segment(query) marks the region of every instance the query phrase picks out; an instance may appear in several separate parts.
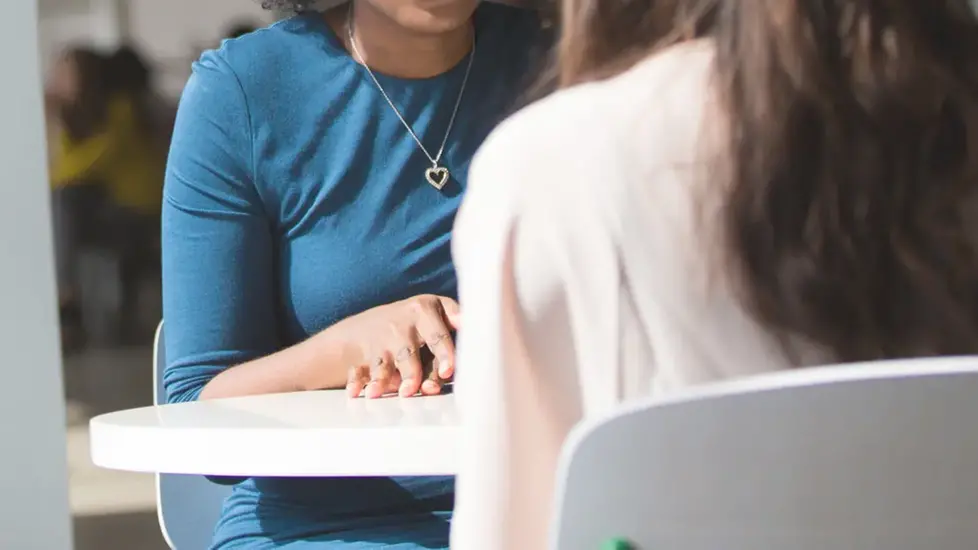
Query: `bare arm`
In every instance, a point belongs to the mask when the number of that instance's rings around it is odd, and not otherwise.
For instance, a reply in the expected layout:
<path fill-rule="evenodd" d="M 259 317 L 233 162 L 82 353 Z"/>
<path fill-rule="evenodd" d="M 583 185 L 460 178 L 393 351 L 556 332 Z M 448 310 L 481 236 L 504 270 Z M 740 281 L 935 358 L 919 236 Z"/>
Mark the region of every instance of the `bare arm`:
<path fill-rule="evenodd" d="M 206 384 L 200 394 L 199 399 L 210 399 L 251 395 L 323 389 L 337 389 L 346 387 L 348 369 L 359 361 L 355 354 L 340 342 L 334 342 L 329 338 L 332 333 L 328 330 L 303 342 L 269 355 L 223 371 Z"/>

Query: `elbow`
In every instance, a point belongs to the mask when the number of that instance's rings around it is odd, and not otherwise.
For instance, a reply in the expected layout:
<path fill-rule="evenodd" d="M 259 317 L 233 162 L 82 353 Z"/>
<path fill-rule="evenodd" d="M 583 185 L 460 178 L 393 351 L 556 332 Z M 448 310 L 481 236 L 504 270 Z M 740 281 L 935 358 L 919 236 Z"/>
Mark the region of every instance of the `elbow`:
<path fill-rule="evenodd" d="M 219 391 L 215 390 L 212 384 L 208 383 L 193 392 L 193 400 L 206 400 L 219 399 L 227 396 L 220 395 Z"/>
<path fill-rule="evenodd" d="M 187 400 L 192 401 L 210 400 L 235 397 L 242 395 L 234 392 L 235 388 L 223 382 L 223 378 L 218 375 L 209 376 L 205 379 L 196 381 L 193 386 L 186 389 L 184 393 Z"/>
<path fill-rule="evenodd" d="M 178 369 L 172 371 L 168 371 L 164 377 L 163 384 L 165 399 L 165 403 L 171 404 L 191 402 L 208 398 L 204 394 L 209 383 L 214 377 L 208 374 L 202 373 L 195 376 L 187 376 Z M 174 376 L 174 374 L 180 374 L 180 376 Z"/>
<path fill-rule="evenodd" d="M 178 377 L 167 376 L 173 371 L 168 371 L 164 377 L 163 386 L 166 404 L 175 404 L 191 402 L 209 398 L 206 391 L 212 376 L 203 375 L 191 378 L 182 376 Z M 211 482 L 219 485 L 232 486 L 243 482 L 246 478 L 237 477 L 205 476 Z"/>
<path fill-rule="evenodd" d="M 173 404 L 191 402 L 201 399 L 204 388 L 204 386 L 199 387 L 179 388 L 167 388 L 165 402 L 168 404 Z"/>

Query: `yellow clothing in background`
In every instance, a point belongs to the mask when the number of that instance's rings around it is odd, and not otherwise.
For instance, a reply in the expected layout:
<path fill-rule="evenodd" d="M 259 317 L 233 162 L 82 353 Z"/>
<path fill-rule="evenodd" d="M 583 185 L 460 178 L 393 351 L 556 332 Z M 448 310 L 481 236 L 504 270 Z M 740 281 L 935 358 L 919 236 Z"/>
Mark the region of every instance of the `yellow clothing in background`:
<path fill-rule="evenodd" d="M 82 141 L 73 141 L 64 130 L 60 131 L 58 153 L 52 168 L 51 179 L 52 187 L 56 188 L 79 183 L 96 183 L 104 185 L 109 196 L 117 205 L 148 214 L 157 214 L 161 207 L 163 178 L 165 167 L 165 152 L 149 131 L 138 126 L 132 101 L 125 97 L 118 97 L 111 101 L 105 127 Z"/>

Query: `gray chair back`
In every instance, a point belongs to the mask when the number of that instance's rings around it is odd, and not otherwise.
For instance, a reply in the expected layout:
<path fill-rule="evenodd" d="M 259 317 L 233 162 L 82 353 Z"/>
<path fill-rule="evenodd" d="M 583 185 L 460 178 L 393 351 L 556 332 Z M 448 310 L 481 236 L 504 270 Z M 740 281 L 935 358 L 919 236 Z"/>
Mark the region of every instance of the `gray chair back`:
<path fill-rule="evenodd" d="M 579 426 L 568 440 L 561 459 L 552 545 L 559 550 L 595 550 L 615 539 L 629 542 L 635 550 L 975 550 L 978 543 L 978 358 L 943 358 L 801 370 L 704 388 L 677 398 L 630 405 L 613 417 Z"/>
<path fill-rule="evenodd" d="M 219 519 L 225 498 L 230 494 L 232 488 L 212 483 L 202 476 L 196 476 L 169 474 L 156 474 L 158 518 L 163 536 L 170 548 L 177 550 L 197 550 L 209 547 L 215 527 Z M 166 400 L 163 379 L 166 362 L 164 338 L 164 325 L 162 322 L 157 331 L 154 347 L 154 401 L 156 405 L 165 404 Z"/>

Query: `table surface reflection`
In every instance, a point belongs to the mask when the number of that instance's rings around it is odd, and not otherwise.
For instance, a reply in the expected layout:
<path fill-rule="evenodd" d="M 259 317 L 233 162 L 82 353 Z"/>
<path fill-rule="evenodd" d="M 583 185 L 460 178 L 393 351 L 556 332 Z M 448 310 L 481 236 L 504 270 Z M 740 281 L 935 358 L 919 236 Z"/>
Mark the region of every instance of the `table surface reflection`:
<path fill-rule="evenodd" d="M 229 476 L 316 477 L 419 475 L 454 475 L 456 459 L 455 440 L 457 421 L 454 395 L 405 399 L 351 400 L 341 391 L 320 391 L 205 401 L 128 410 L 95 417 L 90 424 L 92 462 L 101 467 L 129 471 Z"/>

